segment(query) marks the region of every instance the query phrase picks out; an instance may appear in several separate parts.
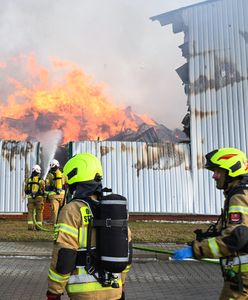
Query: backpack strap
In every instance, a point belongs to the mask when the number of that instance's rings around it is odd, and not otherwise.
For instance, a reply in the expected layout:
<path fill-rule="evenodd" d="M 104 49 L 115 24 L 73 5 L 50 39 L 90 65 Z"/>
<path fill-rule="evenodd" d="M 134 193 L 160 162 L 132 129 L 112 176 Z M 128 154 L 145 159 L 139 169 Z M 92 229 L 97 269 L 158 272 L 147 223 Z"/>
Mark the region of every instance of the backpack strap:
<path fill-rule="evenodd" d="M 121 219 L 115 220 L 108 218 L 110 219 L 93 220 L 93 226 L 96 227 L 126 227 L 128 225 L 128 221 L 125 219 Z"/>

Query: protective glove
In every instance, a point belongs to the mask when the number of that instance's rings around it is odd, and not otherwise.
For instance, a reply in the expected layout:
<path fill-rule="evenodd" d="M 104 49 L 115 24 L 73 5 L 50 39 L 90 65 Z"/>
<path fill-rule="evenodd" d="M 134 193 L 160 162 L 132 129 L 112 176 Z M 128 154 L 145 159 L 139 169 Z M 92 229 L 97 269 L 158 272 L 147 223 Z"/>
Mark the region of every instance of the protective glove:
<path fill-rule="evenodd" d="M 50 291 L 47 291 L 46 296 L 47 296 L 47 300 L 61 300 L 61 295 L 51 293 Z"/>
<path fill-rule="evenodd" d="M 192 247 L 184 247 L 186 248 L 182 248 L 174 251 L 172 258 L 175 260 L 182 260 L 186 258 L 192 258 L 193 256 L 193 251 Z"/>

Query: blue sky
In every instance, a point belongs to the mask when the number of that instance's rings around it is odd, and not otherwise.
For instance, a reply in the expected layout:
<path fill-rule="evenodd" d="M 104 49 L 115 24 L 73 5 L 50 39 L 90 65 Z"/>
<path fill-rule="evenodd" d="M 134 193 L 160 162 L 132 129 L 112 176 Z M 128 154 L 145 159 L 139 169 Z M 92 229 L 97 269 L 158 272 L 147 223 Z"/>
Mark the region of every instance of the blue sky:
<path fill-rule="evenodd" d="M 174 70 L 185 62 L 180 50 L 177 46 L 183 43 L 183 33 L 173 34 L 171 26 L 163 27 L 157 22 L 152 22 L 149 17 L 182 7 L 201 2 L 190 0 L 104 0 L 62 0 L 58 1 L 44 0 L 28 0 L 24 1 L 12 0 L 5 0 L 1 2 L 0 20 L 0 36 L 1 42 L 0 61 L 4 61 L 15 54 L 33 52 L 37 55 L 38 61 L 45 64 L 49 56 L 55 56 L 63 60 L 69 60 L 74 62 L 78 65 L 97 82 L 104 82 L 108 87 L 106 91 L 111 97 L 114 103 L 120 103 L 126 106 L 130 105 L 136 113 L 146 113 L 157 121 L 170 128 L 181 127 L 180 123 L 186 112 L 186 98 L 184 94 L 182 83 Z"/>

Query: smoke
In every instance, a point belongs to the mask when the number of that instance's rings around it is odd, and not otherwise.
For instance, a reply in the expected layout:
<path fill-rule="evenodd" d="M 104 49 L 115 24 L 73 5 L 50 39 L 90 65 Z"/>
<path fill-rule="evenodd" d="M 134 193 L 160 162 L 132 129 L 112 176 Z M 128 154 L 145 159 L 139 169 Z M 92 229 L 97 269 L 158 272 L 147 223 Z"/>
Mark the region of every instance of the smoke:
<path fill-rule="evenodd" d="M 55 130 L 51 130 L 44 133 L 39 133 L 36 138 L 40 141 L 42 149 L 42 156 L 41 160 L 42 162 L 43 178 L 45 179 L 48 173 L 49 169 L 49 165 L 50 161 L 54 158 L 57 148 L 60 143 L 62 139 L 62 133 L 60 130 L 54 129 Z"/>
<path fill-rule="evenodd" d="M 108 92 L 112 97 L 114 102 L 132 106 L 132 110 L 140 114 L 149 112 L 150 117 L 163 124 L 170 127 L 180 127 L 181 121 L 187 110 L 186 100 L 181 81 L 174 70 L 186 62 L 181 56 L 181 51 L 176 47 L 183 43 L 183 35 L 174 35 L 170 27 L 162 27 L 156 22 L 151 22 L 150 17 L 168 11 L 197 2 L 193 0 L 177 0 L 173 1 L 155 0 L 151 1 L 139 0 L 118 1 L 114 0 L 101 1 L 97 0 L 76 0 L 72 1 L 64 0 L 57 1 L 43 0 L 27 0 L 23 1 L 13 0 L 1 1 L 0 22 L 0 37 L 1 43 L 0 62 L 3 62 L 17 54 L 34 52 L 39 61 L 42 65 L 46 63 L 51 55 L 64 60 L 70 60 L 81 66 L 84 71 L 93 77 L 96 82 L 104 82 L 108 87 Z M 6 93 L 1 86 L 0 99 L 2 99 L 2 93 Z"/>

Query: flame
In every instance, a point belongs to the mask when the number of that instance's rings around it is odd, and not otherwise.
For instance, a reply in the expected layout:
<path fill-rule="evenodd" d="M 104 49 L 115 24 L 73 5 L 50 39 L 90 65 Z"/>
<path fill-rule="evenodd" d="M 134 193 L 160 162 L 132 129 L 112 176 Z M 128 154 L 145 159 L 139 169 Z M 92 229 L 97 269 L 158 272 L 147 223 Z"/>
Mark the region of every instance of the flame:
<path fill-rule="evenodd" d="M 0 115 L 0 138 L 5 139 L 12 139 L 23 140 L 31 136 L 35 136 L 38 132 L 47 131 L 53 129 L 60 129 L 63 133 L 63 142 L 85 140 L 106 139 L 117 134 L 125 129 L 137 130 L 141 122 L 150 125 L 155 125 L 154 121 L 146 115 L 128 114 L 124 108 L 113 104 L 110 98 L 104 94 L 105 86 L 102 84 L 97 84 L 93 83 L 93 79 L 75 64 L 67 61 L 61 61 L 56 58 L 50 58 L 51 66 L 49 69 L 41 65 L 39 65 L 34 54 L 17 56 L 6 63 L 0 62 L 0 71 L 3 77 L 6 73 L 6 84 L 5 99 L 1 94 Z M 13 69 L 18 71 L 21 74 L 12 73 Z"/>

